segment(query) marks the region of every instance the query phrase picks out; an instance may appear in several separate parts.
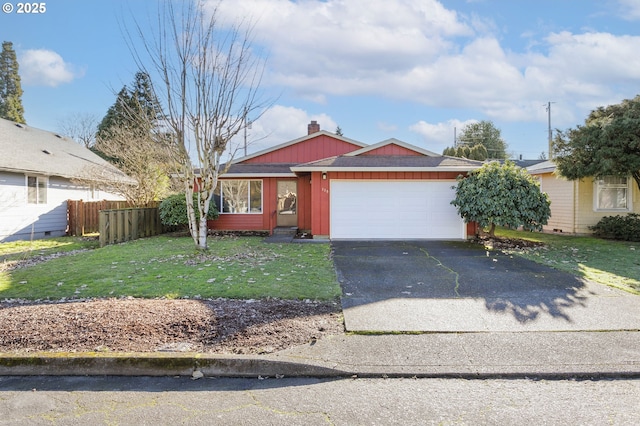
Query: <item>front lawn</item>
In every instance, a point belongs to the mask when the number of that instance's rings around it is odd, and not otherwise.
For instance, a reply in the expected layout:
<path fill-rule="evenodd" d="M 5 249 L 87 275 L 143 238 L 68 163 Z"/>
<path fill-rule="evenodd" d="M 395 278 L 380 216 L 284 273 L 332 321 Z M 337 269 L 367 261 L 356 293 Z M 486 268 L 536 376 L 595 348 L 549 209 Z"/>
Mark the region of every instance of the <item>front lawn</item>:
<path fill-rule="evenodd" d="M 267 244 L 257 237 L 210 237 L 208 252 L 201 253 L 197 251 L 191 238 L 164 235 L 82 252 L 19 269 L 0 271 L 0 300 L 15 298 L 35 300 L 42 299 L 52 300 L 133 296 L 147 298 L 235 298 L 242 299 L 265 298 L 331 300 L 340 296 L 340 289 L 330 257 L 330 244 Z M 0 244 L 2 254 L 4 244 Z"/>
<path fill-rule="evenodd" d="M 60 237 L 58 238 L 49 238 L 30 241 L 17 241 L 0 243 L 0 263 L 18 260 L 22 260 L 39 256 L 44 256 L 77 250 L 93 249 L 99 247 L 99 243 L 97 239 L 93 238 L 67 237 Z"/>
<path fill-rule="evenodd" d="M 528 248 L 512 250 L 516 254 L 539 263 L 547 265 L 602 284 L 623 289 L 640 295 L 640 243 L 606 240 L 585 236 L 572 236 L 556 234 L 517 231 L 501 228 L 496 230 L 496 237 L 522 239 L 544 243 L 543 247 Z"/>

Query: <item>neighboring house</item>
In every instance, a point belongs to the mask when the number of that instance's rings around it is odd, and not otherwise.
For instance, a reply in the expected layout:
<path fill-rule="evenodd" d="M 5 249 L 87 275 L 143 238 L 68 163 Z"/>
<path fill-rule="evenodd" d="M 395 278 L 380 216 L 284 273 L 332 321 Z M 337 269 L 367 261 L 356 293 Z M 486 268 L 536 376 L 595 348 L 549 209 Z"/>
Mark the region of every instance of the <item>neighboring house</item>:
<path fill-rule="evenodd" d="M 527 168 L 528 172 L 539 179 L 542 191 L 547 193 L 551 201 L 551 217 L 543 229 L 549 231 L 576 234 L 584 234 L 593 233 L 588 227 L 595 225 L 601 219 L 606 216 L 625 215 L 629 213 L 640 213 L 640 192 L 633 178 L 605 177 L 601 179 L 587 178 L 573 181 L 563 178 L 556 173 L 556 165 L 551 161 L 546 161 Z"/>
<path fill-rule="evenodd" d="M 483 163 L 460 158 L 443 156 L 392 138 L 371 146 L 321 130 L 316 122 L 311 122 L 308 135 L 236 160 L 220 179 L 216 202 L 221 213 L 218 219 L 210 223 L 211 228 L 222 230 L 259 230 L 271 232 L 277 227 L 294 227 L 311 234 L 316 238 L 347 239 L 462 239 L 475 234 L 475 224 L 465 224 L 451 203 L 455 196 L 456 178 L 480 167 Z"/>
<path fill-rule="evenodd" d="M 70 139 L 56 134 L 6 120 L 0 118 L 0 242 L 65 235 L 67 226 L 67 199 L 83 200 L 122 199 L 120 196 L 97 190 L 89 185 L 77 183 L 80 179 L 85 182 L 93 178 L 87 176 L 105 175 L 110 179 L 131 180 L 116 168 L 89 150 Z"/>

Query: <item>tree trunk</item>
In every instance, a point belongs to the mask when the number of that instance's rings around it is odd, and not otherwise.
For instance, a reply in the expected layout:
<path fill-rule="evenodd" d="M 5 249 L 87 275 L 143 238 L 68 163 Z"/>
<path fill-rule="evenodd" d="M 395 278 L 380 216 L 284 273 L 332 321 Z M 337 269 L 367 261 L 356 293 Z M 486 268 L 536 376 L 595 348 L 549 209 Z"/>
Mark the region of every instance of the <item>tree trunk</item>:
<path fill-rule="evenodd" d="M 492 222 L 489 230 L 488 235 L 493 238 L 495 237 L 495 230 L 496 226 L 495 223 Z"/>
<path fill-rule="evenodd" d="M 198 241 L 196 243 L 198 250 L 207 250 L 208 247 L 207 242 L 208 227 L 206 214 L 203 214 L 200 220 L 199 227 Z"/>
<path fill-rule="evenodd" d="M 632 176 L 636 182 L 639 190 L 640 188 L 640 171 L 637 171 L 632 173 Z"/>

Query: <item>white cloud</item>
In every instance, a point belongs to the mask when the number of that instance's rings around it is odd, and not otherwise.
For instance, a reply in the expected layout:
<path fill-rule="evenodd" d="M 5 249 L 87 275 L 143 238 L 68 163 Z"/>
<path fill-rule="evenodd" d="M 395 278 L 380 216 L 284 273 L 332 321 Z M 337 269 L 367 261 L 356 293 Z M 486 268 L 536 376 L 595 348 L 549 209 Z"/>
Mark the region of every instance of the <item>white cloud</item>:
<path fill-rule="evenodd" d="M 636 0 L 618 0 L 621 7 L 621 18 L 632 21 L 640 20 L 640 3 Z"/>
<path fill-rule="evenodd" d="M 430 149 L 442 151 L 445 147 L 454 145 L 454 137 L 456 133 L 459 135 L 462 128 L 467 125 L 479 121 L 477 120 L 471 120 L 461 121 L 455 119 L 433 124 L 422 120 L 410 126 L 411 131 L 421 136 L 426 144 Z"/>
<path fill-rule="evenodd" d="M 469 108 L 490 119 L 505 121 L 546 121 L 543 104 L 548 101 L 558 102 L 558 115 L 554 117 L 558 126 L 573 125 L 584 118 L 586 110 L 634 96 L 640 83 L 640 37 L 591 32 L 576 34 L 565 32 L 548 34 L 545 39 L 531 40 L 526 51 L 512 51 L 491 20 L 476 16 L 465 16 L 446 8 L 438 0 L 308 0 L 297 2 L 286 0 L 239 0 L 232 2 L 221 2 L 219 11 L 229 20 L 248 15 L 255 19 L 255 35 L 270 53 L 265 84 L 292 89 L 298 97 L 322 104 L 331 102 L 330 96 L 377 96 L 401 101 L 418 102 L 432 107 Z M 617 0 L 633 16 L 640 11 L 637 0 Z"/>
<path fill-rule="evenodd" d="M 55 87 L 61 84 L 70 82 L 83 74 L 74 70 L 71 64 L 65 62 L 59 54 L 53 51 L 44 49 L 25 50 L 20 57 L 19 64 L 22 81 L 27 85 L 35 85 Z"/>

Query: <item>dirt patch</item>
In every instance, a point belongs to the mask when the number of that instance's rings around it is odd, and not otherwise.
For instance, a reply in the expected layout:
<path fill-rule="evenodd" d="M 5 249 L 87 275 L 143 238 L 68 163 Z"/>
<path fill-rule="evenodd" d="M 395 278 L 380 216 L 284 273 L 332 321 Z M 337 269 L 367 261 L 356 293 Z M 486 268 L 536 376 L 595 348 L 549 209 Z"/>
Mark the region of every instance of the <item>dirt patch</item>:
<path fill-rule="evenodd" d="M 28 303 L 17 301 L 0 302 L 0 322 L 2 329 L 0 336 L 0 352 L 88 352 L 92 351 L 137 352 L 180 351 L 211 353 L 263 354 L 307 343 L 331 334 L 340 334 L 344 332 L 340 304 L 305 301 L 266 300 L 239 301 L 235 300 L 192 300 L 138 299 L 128 298 L 56 303 Z"/>
<path fill-rule="evenodd" d="M 491 237 L 487 235 L 484 235 L 476 238 L 475 242 L 482 245 L 489 250 L 496 250 L 513 251 L 535 249 L 545 247 L 545 243 L 519 239 L 514 239 L 499 237 Z"/>

